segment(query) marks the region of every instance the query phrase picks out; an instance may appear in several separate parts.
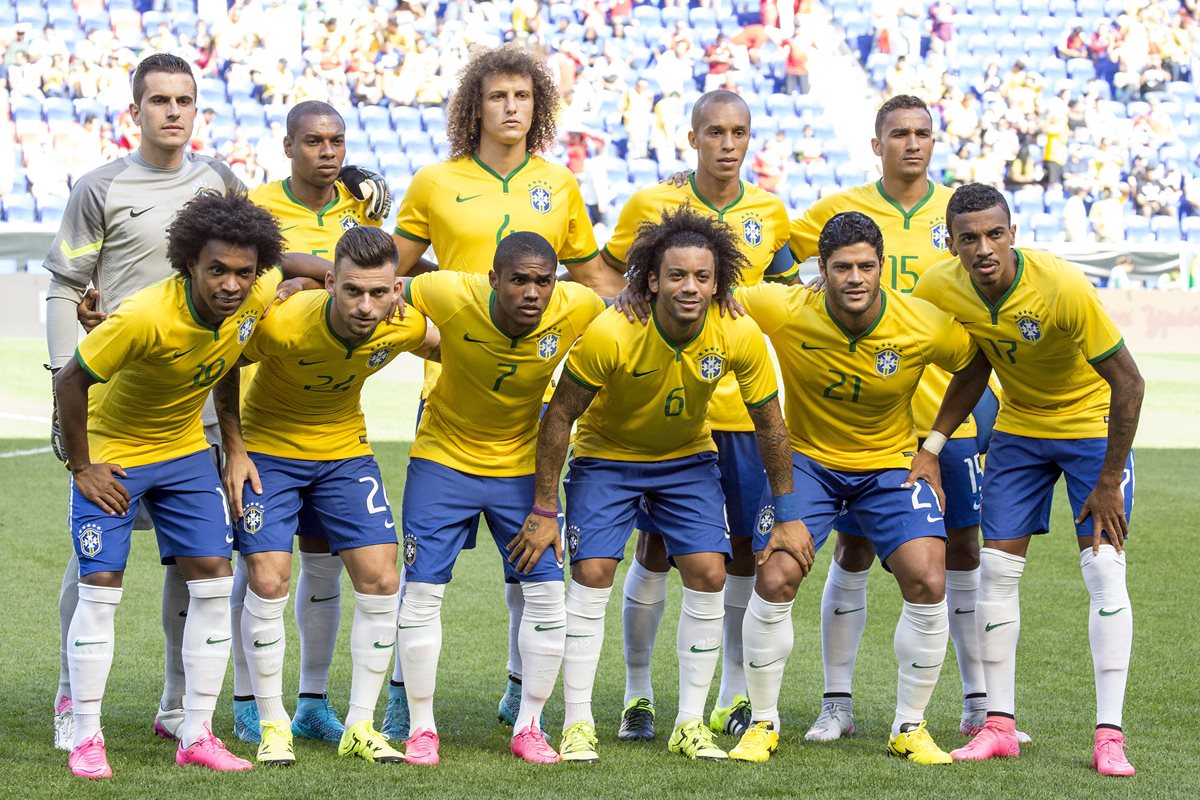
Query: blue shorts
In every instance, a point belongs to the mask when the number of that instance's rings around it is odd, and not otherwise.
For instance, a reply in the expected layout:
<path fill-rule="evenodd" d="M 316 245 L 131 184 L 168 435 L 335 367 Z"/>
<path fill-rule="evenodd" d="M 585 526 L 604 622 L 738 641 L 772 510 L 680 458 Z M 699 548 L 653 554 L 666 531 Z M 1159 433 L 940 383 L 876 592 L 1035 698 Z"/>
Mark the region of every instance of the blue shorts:
<path fill-rule="evenodd" d="M 981 525 L 984 539 L 1015 539 L 1048 532 L 1053 491 L 1059 477 L 1065 473 L 1069 500 L 1074 518 L 1078 516 L 1084 502 L 1094 487 L 1102 466 L 1107 446 L 1107 438 L 1071 439 L 1043 439 L 996 432 L 992 438 L 984 480 L 984 511 Z M 1126 518 L 1131 518 L 1135 483 L 1134 458 L 1132 450 L 1127 458 L 1121 484 Z M 1091 538 L 1093 534 L 1093 521 L 1090 517 L 1075 527 L 1076 535 Z"/>
<path fill-rule="evenodd" d="M 725 497 L 725 514 L 728 531 L 731 536 L 748 538 L 754 535 L 763 492 L 768 482 L 761 458 L 756 434 L 752 431 L 712 431 L 712 437 L 717 447 L 718 465 L 721 486 Z M 640 531 L 657 533 L 647 514 L 639 509 L 636 526 Z"/>
<path fill-rule="evenodd" d="M 162 564 L 171 563 L 176 557 L 231 557 L 234 537 L 227 504 L 220 478 L 207 449 L 190 455 L 143 466 L 127 468 L 125 478 L 117 477 L 131 496 L 127 513 L 119 516 L 109 515 L 84 497 L 71 481 L 69 524 L 79 562 L 79 575 L 84 576 L 95 572 L 124 571 L 129 556 L 131 531 L 139 508 L 145 503 L 153 516 Z"/>
<path fill-rule="evenodd" d="M 831 471 L 803 454 L 792 452 L 794 492 L 801 517 L 812 536 L 815 550 L 823 545 L 833 527 L 835 519 L 844 512 L 856 519 L 883 563 L 900 546 L 910 540 L 927 537 L 946 538 L 944 520 L 933 489 L 922 480 L 911 488 L 900 487 L 909 473 L 904 469 L 888 469 L 860 472 Z M 755 552 L 765 548 L 774 523 L 773 499 L 768 490 L 762 498 L 762 509 L 754 539 Z"/>
<path fill-rule="evenodd" d="M 406 581 L 439 584 L 450 583 L 454 562 L 462 550 L 475 548 L 479 518 L 482 513 L 502 557 L 506 579 L 525 582 L 563 581 L 563 566 L 556 560 L 553 548 L 546 548 L 530 573 L 518 573 L 509 562 L 507 545 L 517 536 L 533 505 L 535 475 L 508 477 L 477 476 L 462 472 L 428 459 L 412 458 L 409 462 L 403 501 L 403 553 Z"/>
<path fill-rule="evenodd" d="M 680 458 L 654 462 L 637 462 L 592 458 L 573 458 L 564 485 L 567 504 L 567 544 L 572 562 L 592 558 L 622 559 L 640 505 L 644 509 L 652 529 L 664 535 L 668 557 L 706 552 L 718 552 L 729 558 L 732 553 L 724 519 L 724 500 L 715 452 L 704 452 Z"/>
<path fill-rule="evenodd" d="M 989 386 L 985 390 L 979 401 L 972 412 L 977 426 L 976 443 L 979 454 L 986 454 L 988 451 L 999 406 L 999 400 L 997 396 Z"/>
<path fill-rule="evenodd" d="M 250 453 L 262 483 L 263 495 L 256 495 L 247 483 L 243 490 L 244 515 L 235 528 L 239 552 L 245 555 L 271 551 L 293 552 L 293 538 L 298 531 L 327 539 L 332 553 L 373 545 L 397 543 L 395 526 L 378 466 L 373 456 L 360 456 L 330 461 L 297 459 Z"/>
<path fill-rule="evenodd" d="M 939 457 L 942 484 L 946 499 L 945 527 L 949 529 L 969 528 L 979 525 L 982 493 L 982 476 L 981 461 L 974 438 L 958 438 L 947 441 Z M 834 529 L 842 533 L 859 536 L 865 535 L 854 516 L 846 512 L 835 521 Z"/>

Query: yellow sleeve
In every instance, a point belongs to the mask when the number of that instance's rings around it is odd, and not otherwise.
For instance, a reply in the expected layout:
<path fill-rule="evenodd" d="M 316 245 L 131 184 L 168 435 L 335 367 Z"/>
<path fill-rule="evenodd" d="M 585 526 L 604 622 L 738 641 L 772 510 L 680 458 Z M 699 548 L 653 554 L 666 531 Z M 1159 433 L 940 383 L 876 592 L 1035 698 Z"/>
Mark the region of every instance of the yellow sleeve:
<path fill-rule="evenodd" d="M 586 262 L 595 257 L 599 251 L 590 219 L 578 186 L 573 177 L 567 187 L 569 217 L 567 237 L 558 255 L 560 263 L 566 264 Z"/>
<path fill-rule="evenodd" d="M 1068 262 L 1064 262 L 1068 269 L 1062 271 L 1067 277 L 1058 283 L 1058 291 L 1054 311 L 1057 326 L 1068 334 L 1078 347 L 1086 360 L 1093 365 L 1111 356 L 1124 345 L 1120 332 L 1101 304 L 1096 290 L 1081 272 Z M 1070 269 L 1075 269 L 1077 275 L 1071 274 Z"/>
<path fill-rule="evenodd" d="M 153 323 L 157 316 L 153 313 L 143 313 L 141 299 L 135 294 L 123 302 L 120 307 L 103 322 L 81 340 L 76 350 L 76 359 L 82 368 L 99 382 L 106 383 L 125 365 L 142 357 L 154 343 L 157 335 Z"/>
<path fill-rule="evenodd" d="M 400 236 L 427 245 L 431 243 L 429 212 L 429 206 L 435 182 L 431 166 L 421 169 L 417 172 L 404 195 L 397 216 L 394 232 Z"/>
<path fill-rule="evenodd" d="M 790 226 L 789 247 L 793 257 L 797 263 L 801 263 L 818 254 L 818 240 L 823 225 L 821 221 L 822 207 L 818 201 L 801 216 L 792 220 Z"/>
<path fill-rule="evenodd" d="M 952 374 L 966 368 L 974 358 L 978 348 L 963 326 L 954 318 L 937 308 L 930 305 L 926 315 L 929 320 L 930 335 L 927 340 L 933 344 L 926 360 Z"/>
<path fill-rule="evenodd" d="M 750 408 L 758 408 L 778 395 L 778 386 L 773 366 L 762 333 L 752 319 L 740 319 L 733 322 L 733 326 L 737 331 L 736 348 L 731 367 L 736 376 L 744 403 Z"/>
<path fill-rule="evenodd" d="M 618 366 L 620 359 L 619 348 L 604 324 L 589 327 L 571 350 L 564 368 L 564 374 L 579 385 L 593 392 L 598 392 Z"/>
<path fill-rule="evenodd" d="M 642 192 L 637 192 L 628 199 L 622 208 L 617 222 L 608 241 L 605 246 L 605 250 L 614 261 L 624 265 L 628 251 L 636 236 L 639 223 L 646 218 L 643 211 Z"/>
<path fill-rule="evenodd" d="M 452 311 L 452 299 L 458 297 L 467 274 L 447 271 L 422 274 L 408 282 L 405 291 L 405 300 L 419 312 L 430 319 L 435 326 L 443 324 Z"/>
<path fill-rule="evenodd" d="M 734 292 L 734 298 L 740 303 L 762 332 L 769 336 L 778 331 L 788 320 L 790 315 L 786 296 L 789 289 L 783 285 L 765 282 L 751 287 L 737 287 Z"/>

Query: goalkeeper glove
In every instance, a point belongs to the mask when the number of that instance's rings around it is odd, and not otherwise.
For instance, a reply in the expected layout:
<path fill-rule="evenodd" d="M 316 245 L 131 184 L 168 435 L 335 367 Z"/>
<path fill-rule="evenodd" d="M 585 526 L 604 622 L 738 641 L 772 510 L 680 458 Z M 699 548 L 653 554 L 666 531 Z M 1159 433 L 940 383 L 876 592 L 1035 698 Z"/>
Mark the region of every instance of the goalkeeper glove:
<path fill-rule="evenodd" d="M 50 443 L 54 455 L 65 465 L 68 459 L 63 441 L 59 419 L 56 394 L 54 386 L 54 379 L 60 368 L 54 368 L 47 364 L 45 368 L 51 373 L 52 415 L 51 420 Z"/>
<path fill-rule="evenodd" d="M 371 221 L 382 221 L 388 216 L 391 206 L 391 196 L 385 180 L 381 175 L 353 165 L 347 165 L 340 170 L 338 178 L 356 199 L 368 202 L 366 214 Z"/>

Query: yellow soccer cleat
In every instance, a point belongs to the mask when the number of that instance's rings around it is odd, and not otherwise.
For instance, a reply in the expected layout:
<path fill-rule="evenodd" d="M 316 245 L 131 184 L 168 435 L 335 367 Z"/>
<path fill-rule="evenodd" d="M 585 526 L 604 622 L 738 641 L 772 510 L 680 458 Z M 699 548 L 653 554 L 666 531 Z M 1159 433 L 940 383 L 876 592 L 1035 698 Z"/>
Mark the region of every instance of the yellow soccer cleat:
<path fill-rule="evenodd" d="M 951 756 L 939 748 L 926 729 L 926 721 L 917 724 L 907 723 L 901 726 L 901 732 L 889 740 L 888 747 L 889 755 L 905 758 L 914 763 L 925 765 L 946 765 L 952 763 Z"/>
<path fill-rule="evenodd" d="M 736 746 L 729 753 L 729 758 L 734 760 L 757 763 L 765 763 L 778 748 L 779 736 L 775 730 L 772 721 L 758 721 L 747 729 Z"/>
<path fill-rule="evenodd" d="M 384 735 L 375 730 L 371 720 L 365 720 L 345 729 L 338 747 L 338 756 L 357 756 L 370 763 L 399 763 L 404 761 L 404 755 L 392 747 Z"/>
<path fill-rule="evenodd" d="M 714 735 L 707 725 L 700 719 L 691 719 L 676 725 L 668 742 L 668 750 L 694 760 L 724 760 L 728 758 L 728 754 L 717 746 L 714 739 Z"/>
<path fill-rule="evenodd" d="M 260 723 L 261 737 L 255 761 L 263 765 L 287 767 L 296 763 L 293 748 L 293 736 L 289 723 L 285 721 L 274 721 L 262 720 Z"/>
<path fill-rule="evenodd" d="M 593 724 L 580 720 L 564 729 L 559 752 L 563 762 L 592 763 L 598 761 L 597 740 Z"/>

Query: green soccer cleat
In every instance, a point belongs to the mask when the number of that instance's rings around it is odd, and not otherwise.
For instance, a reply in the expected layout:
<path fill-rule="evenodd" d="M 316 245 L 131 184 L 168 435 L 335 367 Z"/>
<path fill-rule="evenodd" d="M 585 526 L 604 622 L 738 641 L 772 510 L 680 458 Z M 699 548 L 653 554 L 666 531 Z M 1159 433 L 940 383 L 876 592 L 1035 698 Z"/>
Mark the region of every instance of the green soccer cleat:
<path fill-rule="evenodd" d="M 262 720 L 260 723 L 261 739 L 257 753 L 256 760 L 259 764 L 285 767 L 292 766 L 295 762 L 293 746 L 293 734 L 287 722 Z"/>
<path fill-rule="evenodd" d="M 389 744 L 387 737 L 375 730 L 371 720 L 364 720 L 346 729 L 339 742 L 338 756 L 356 756 L 370 763 L 399 763 L 404 761 L 404 755 Z"/>
<path fill-rule="evenodd" d="M 588 722 L 580 721 L 568 726 L 563 732 L 559 753 L 564 762 L 591 763 L 598 761 L 597 740 L 593 724 Z"/>
<path fill-rule="evenodd" d="M 633 698 L 626 706 L 623 712 L 617 738 L 626 741 L 647 741 L 655 738 L 655 711 L 653 703 L 648 698 Z"/>
<path fill-rule="evenodd" d="M 716 734 L 728 734 L 736 736 L 740 736 L 746 732 L 750 725 L 751 713 L 752 709 L 748 697 L 739 695 L 734 698 L 733 706 L 725 707 L 714 707 L 709 718 L 709 727 Z"/>
<path fill-rule="evenodd" d="M 694 760 L 724 760 L 728 759 L 728 754 L 716 745 L 712 731 L 699 719 L 692 719 L 676 725 L 668 742 L 668 750 Z"/>

